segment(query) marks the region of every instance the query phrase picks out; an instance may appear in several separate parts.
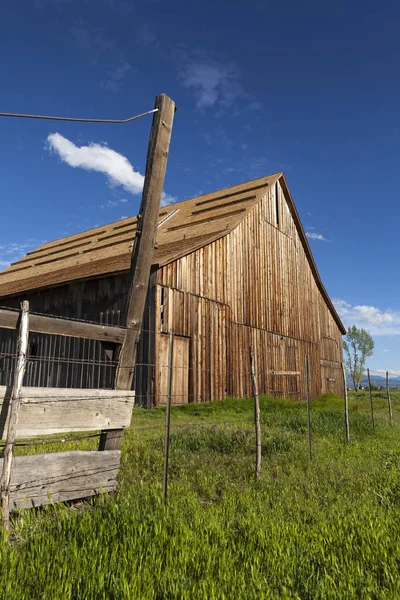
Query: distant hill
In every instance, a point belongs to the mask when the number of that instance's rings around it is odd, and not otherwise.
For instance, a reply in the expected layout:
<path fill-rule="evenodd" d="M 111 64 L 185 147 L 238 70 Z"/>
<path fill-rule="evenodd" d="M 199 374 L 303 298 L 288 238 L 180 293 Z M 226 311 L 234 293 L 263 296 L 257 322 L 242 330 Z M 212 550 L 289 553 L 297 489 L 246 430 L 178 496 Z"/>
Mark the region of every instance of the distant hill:
<path fill-rule="evenodd" d="M 386 379 L 384 376 L 376 375 L 370 375 L 371 382 L 378 387 L 386 387 Z M 389 376 L 390 388 L 393 389 L 400 389 L 400 376 L 394 377 Z M 347 386 L 353 388 L 353 382 L 351 377 L 347 372 L 346 376 Z M 366 375 L 361 382 L 361 387 L 368 387 L 368 379 Z"/>

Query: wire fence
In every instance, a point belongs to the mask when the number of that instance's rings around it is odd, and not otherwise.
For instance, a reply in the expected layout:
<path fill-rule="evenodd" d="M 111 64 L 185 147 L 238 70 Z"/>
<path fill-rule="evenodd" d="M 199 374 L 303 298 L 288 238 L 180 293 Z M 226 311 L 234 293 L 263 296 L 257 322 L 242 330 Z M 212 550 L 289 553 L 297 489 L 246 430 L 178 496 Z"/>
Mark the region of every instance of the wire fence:
<path fill-rule="evenodd" d="M 313 460 L 314 429 L 315 417 L 309 392 L 309 378 L 314 375 L 309 372 L 307 355 L 305 368 L 301 369 L 297 363 L 279 365 L 281 370 L 274 370 L 273 364 L 269 364 L 267 372 L 260 373 L 257 361 L 251 362 L 254 352 L 250 347 L 245 362 L 233 371 L 225 366 L 218 368 L 201 364 L 194 366 L 185 361 L 180 348 L 174 346 L 174 335 L 171 331 L 164 353 L 160 359 L 147 362 L 142 359 L 136 363 L 136 373 L 141 369 L 152 369 L 163 383 L 163 391 L 152 389 L 154 404 L 166 406 L 166 423 L 135 425 L 135 418 L 129 430 L 129 435 L 138 444 L 163 453 L 163 485 L 164 501 L 167 502 L 169 465 L 170 458 L 174 461 L 191 456 L 240 456 L 259 479 L 261 471 L 261 458 L 268 417 L 258 407 L 258 381 L 270 381 L 269 395 L 289 398 L 300 397 L 300 379 L 304 377 L 308 403 L 304 405 L 304 418 L 296 434 L 304 437 L 304 452 L 308 452 L 308 460 Z M 118 366 L 118 353 L 108 345 L 91 340 L 83 340 L 53 335 L 31 334 L 24 386 L 65 388 L 72 387 L 113 387 L 116 370 Z M 254 400 L 254 412 L 247 410 L 243 417 L 235 419 L 212 418 L 209 422 L 199 420 L 176 422 L 174 412 L 171 420 L 171 406 L 221 399 L 228 394 L 220 381 L 230 377 L 248 377 L 252 387 L 248 397 Z M 63 444 L 89 442 L 96 440 L 102 433 L 93 431 L 88 434 L 58 435 L 28 441 L 20 440 L 15 443 L 15 447 L 27 450 L 44 447 L 51 451 Z M 0 341 L 0 385 L 9 385 L 14 375 L 17 357 L 16 338 L 15 331 L 7 331 Z M 205 393 L 190 391 L 189 382 L 194 373 L 206 382 L 213 380 L 217 383 Z M 275 382 L 285 377 L 295 383 L 298 389 L 287 390 L 283 385 L 279 390 Z M 390 376 L 386 373 L 388 403 L 390 423 L 393 419 L 390 394 Z M 145 406 L 148 399 L 148 393 L 137 393 L 135 399 L 137 405 Z M 200 432 L 215 433 L 215 439 L 205 439 Z M 372 398 L 370 394 L 372 428 L 375 427 Z M 156 339 L 166 333 L 153 332 Z M 344 417 L 347 409 L 345 401 L 343 408 Z M 346 433 L 346 440 L 350 443 L 350 436 Z M 202 413 L 202 420 L 207 418 L 206 413 Z M 188 433 L 189 439 L 182 439 Z M 224 435 L 220 435 L 223 427 Z"/>

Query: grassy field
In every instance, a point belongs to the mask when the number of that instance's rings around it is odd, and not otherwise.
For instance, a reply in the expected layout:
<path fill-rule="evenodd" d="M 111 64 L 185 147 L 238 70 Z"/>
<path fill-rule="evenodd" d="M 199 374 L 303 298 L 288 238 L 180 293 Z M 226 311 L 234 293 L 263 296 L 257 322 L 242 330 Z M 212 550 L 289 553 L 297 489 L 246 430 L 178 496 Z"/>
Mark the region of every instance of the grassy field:
<path fill-rule="evenodd" d="M 261 482 L 254 481 L 255 444 L 251 400 L 229 400 L 206 404 L 172 408 L 169 504 L 165 509 L 162 502 L 163 426 L 165 414 L 163 408 L 150 411 L 135 409 L 132 428 L 125 432 L 119 495 L 69 507 L 56 505 L 37 511 L 22 511 L 14 520 L 11 545 L 1 544 L 0 563 L 0 597 L 11 600 L 104 599 L 327 599 L 400 599 L 400 401 L 397 393 L 393 398 L 394 423 L 389 426 L 387 404 L 377 391 L 374 398 L 376 426 L 372 431 L 367 395 L 350 396 L 350 447 L 344 443 L 343 399 L 325 398 L 312 402 L 313 461 L 308 463 L 306 406 L 290 401 L 262 399 L 263 469 Z M 95 440 L 82 442 L 78 448 L 95 448 Z M 19 448 L 20 453 L 44 450 L 38 445 L 33 449 Z M 65 443 L 61 449 L 71 449 L 76 443 Z"/>

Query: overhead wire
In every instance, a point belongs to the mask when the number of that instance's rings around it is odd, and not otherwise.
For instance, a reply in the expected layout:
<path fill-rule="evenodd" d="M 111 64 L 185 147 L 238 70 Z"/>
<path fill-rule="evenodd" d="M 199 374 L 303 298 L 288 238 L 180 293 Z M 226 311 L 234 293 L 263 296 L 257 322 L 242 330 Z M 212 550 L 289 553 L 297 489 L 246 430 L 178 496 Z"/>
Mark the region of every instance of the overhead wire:
<path fill-rule="evenodd" d="M 10 117 L 17 118 L 38 119 L 50 120 L 63 121 L 81 122 L 90 123 L 107 123 L 122 124 L 127 123 L 158 111 L 160 109 L 156 108 L 134 116 L 130 117 L 126 119 L 104 119 L 82 118 L 71 117 L 55 116 L 42 115 L 28 114 L 16 113 L 0 112 L 0 117 Z"/>

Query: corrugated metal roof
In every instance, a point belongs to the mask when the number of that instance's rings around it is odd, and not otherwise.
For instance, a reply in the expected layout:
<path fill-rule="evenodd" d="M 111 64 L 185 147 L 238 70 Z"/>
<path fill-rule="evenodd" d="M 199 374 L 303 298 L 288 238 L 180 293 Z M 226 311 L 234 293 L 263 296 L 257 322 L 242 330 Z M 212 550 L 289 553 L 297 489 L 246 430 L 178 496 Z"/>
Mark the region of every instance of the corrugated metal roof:
<path fill-rule="evenodd" d="M 115 222 L 74 235 L 46 243 L 13 264 L 0 274 L 0 296 L 4 296 L 84 278 L 92 277 L 129 269 L 132 249 L 132 245 L 137 225 L 137 216 Z M 278 173 L 161 208 L 159 225 L 157 232 L 153 263 L 161 266 L 169 263 L 229 233 L 244 217 L 265 193 L 283 174 Z"/>

